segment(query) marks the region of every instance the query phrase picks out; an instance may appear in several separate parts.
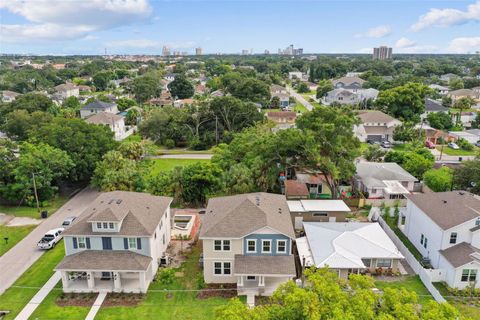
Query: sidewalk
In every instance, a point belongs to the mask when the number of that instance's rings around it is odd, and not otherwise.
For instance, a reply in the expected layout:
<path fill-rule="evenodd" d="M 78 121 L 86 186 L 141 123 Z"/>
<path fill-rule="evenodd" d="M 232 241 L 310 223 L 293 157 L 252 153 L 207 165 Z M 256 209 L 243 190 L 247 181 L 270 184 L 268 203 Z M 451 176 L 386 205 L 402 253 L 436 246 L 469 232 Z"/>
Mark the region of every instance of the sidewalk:
<path fill-rule="evenodd" d="M 37 293 L 15 318 L 15 320 L 27 320 L 41 303 L 60 280 L 61 276 L 60 272 L 55 272 L 54 274 Z"/>
<path fill-rule="evenodd" d="M 105 292 L 101 292 L 97 297 L 85 320 L 94 320 L 94 319 L 102 304 L 106 297 L 107 293 Z"/>

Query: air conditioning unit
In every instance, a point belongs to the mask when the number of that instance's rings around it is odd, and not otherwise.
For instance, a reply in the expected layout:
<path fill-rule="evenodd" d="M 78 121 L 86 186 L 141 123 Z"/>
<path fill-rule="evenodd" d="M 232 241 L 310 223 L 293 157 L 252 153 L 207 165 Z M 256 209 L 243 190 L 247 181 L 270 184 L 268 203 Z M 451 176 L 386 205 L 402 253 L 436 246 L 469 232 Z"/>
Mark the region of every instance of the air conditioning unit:
<path fill-rule="evenodd" d="M 167 255 L 164 254 L 160 259 L 159 257 L 159 266 L 167 266 L 169 265 L 171 261 L 171 257 Z"/>

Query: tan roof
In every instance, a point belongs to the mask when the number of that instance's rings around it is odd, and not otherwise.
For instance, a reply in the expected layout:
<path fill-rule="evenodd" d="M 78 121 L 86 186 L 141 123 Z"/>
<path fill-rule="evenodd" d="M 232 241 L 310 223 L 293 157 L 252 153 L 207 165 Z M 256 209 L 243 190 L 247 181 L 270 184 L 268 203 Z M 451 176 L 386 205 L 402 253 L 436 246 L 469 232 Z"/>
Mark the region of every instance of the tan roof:
<path fill-rule="evenodd" d="M 284 195 L 265 193 L 249 193 L 231 196 L 213 198 L 209 200 L 200 234 L 200 238 L 219 238 L 223 237 L 232 238 L 240 238 L 258 230 L 264 227 L 269 227 L 292 238 L 295 238 L 294 230 L 291 221 L 290 212 Z"/>
<path fill-rule="evenodd" d="M 296 112 L 288 111 L 269 111 L 271 112 L 267 112 L 267 117 L 270 118 L 293 118 L 293 121 L 296 117 Z"/>
<path fill-rule="evenodd" d="M 474 96 L 475 94 L 473 90 L 469 89 L 459 89 L 457 90 L 456 90 L 449 92 L 449 95 L 454 96 Z"/>
<path fill-rule="evenodd" d="M 453 191 L 449 192 L 446 192 L 415 194 L 407 196 L 412 202 L 428 216 L 439 226 L 444 230 L 446 230 L 463 223 L 480 217 L 480 199 L 472 194 L 464 191 Z"/>
<path fill-rule="evenodd" d="M 80 271 L 94 270 L 103 271 L 146 271 L 153 260 L 151 257 L 139 254 L 131 251 L 111 250 L 85 250 L 71 255 L 65 256 L 55 270 Z"/>
<path fill-rule="evenodd" d="M 286 180 L 285 183 L 285 195 L 288 197 L 309 196 L 309 192 L 307 187 L 305 183 L 297 180 Z"/>
<path fill-rule="evenodd" d="M 2 95 L 6 97 L 15 97 L 20 95 L 22 94 L 13 91 L 5 90 L 0 92 L 2 93 Z"/>
<path fill-rule="evenodd" d="M 102 235 L 102 232 L 93 232 L 91 224 L 92 221 L 122 222 L 120 232 L 105 232 L 105 234 L 114 235 L 151 236 L 154 232 L 165 212 L 173 199 L 169 197 L 154 196 L 146 193 L 142 193 L 122 191 L 115 191 L 111 192 L 103 193 L 92 202 L 88 208 L 83 211 L 76 223 L 75 223 L 64 232 L 64 235 Z"/>
<path fill-rule="evenodd" d="M 362 123 L 388 123 L 392 121 L 397 120 L 389 115 L 377 110 L 372 110 L 370 111 L 362 111 L 358 112 L 358 116 L 360 119 Z"/>
<path fill-rule="evenodd" d="M 123 119 L 123 117 L 112 113 L 106 112 L 100 112 L 91 116 L 84 120 L 88 123 L 95 124 L 106 124 L 110 125 L 114 123 Z"/>
<path fill-rule="evenodd" d="M 444 256 L 451 265 L 456 268 L 464 265 L 473 261 L 480 262 L 480 261 L 471 256 L 475 253 L 480 254 L 480 250 L 467 243 L 463 242 L 438 252 Z"/>
<path fill-rule="evenodd" d="M 356 82 L 360 84 L 360 85 L 364 85 L 362 84 L 366 81 L 358 77 L 342 77 L 340 78 L 335 80 L 331 80 L 334 85 L 340 82 L 346 84 L 344 85 L 349 85 Z"/>
<path fill-rule="evenodd" d="M 55 88 L 56 91 L 64 91 L 73 90 L 77 88 L 74 84 L 70 83 L 64 83 L 66 84 L 57 85 Z"/>
<path fill-rule="evenodd" d="M 234 275 L 279 275 L 296 276 L 296 271 L 294 257 L 293 255 L 283 256 L 265 256 L 243 255 L 237 255 L 234 256 Z"/>
<path fill-rule="evenodd" d="M 297 172 L 296 175 L 297 181 L 304 183 L 315 184 L 321 184 L 326 181 L 325 176 L 324 178 L 323 174 L 317 173 L 313 173 Z"/>

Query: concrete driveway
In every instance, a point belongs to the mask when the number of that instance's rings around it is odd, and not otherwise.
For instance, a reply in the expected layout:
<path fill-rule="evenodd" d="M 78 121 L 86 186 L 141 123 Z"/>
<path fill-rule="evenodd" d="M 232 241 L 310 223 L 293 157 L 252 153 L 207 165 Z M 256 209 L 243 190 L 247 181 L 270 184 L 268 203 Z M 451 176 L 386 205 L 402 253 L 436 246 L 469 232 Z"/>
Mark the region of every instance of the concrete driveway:
<path fill-rule="evenodd" d="M 76 195 L 66 203 L 54 214 L 45 220 L 28 235 L 2 256 L 0 258 L 0 295 L 15 282 L 44 252 L 37 249 L 36 244 L 48 230 L 59 227 L 65 218 L 71 216 L 78 216 L 100 193 L 89 188 L 86 188 Z"/>

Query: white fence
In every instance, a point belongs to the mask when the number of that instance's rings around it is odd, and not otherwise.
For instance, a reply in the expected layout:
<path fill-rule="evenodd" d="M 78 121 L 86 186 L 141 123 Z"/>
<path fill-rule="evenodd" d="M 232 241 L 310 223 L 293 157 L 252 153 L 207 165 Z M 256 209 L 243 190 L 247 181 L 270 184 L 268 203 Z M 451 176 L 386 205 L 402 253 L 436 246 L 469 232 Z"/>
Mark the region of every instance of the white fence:
<path fill-rule="evenodd" d="M 444 274 L 443 270 L 433 269 L 427 269 L 423 268 L 416 258 L 413 255 L 394 232 L 383 219 L 381 216 L 378 216 L 378 222 L 382 228 L 394 243 L 403 255 L 410 266 L 414 271 L 418 275 L 425 286 L 430 293 L 437 302 L 444 302 L 446 301 L 436 288 L 433 286 L 432 281 L 440 281 L 444 280 Z"/>

